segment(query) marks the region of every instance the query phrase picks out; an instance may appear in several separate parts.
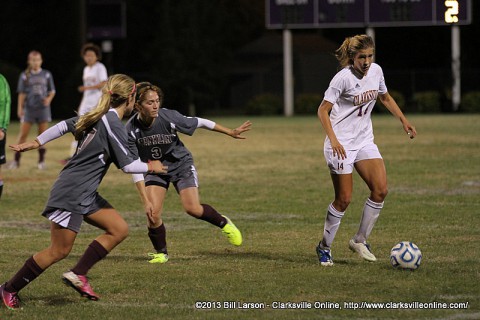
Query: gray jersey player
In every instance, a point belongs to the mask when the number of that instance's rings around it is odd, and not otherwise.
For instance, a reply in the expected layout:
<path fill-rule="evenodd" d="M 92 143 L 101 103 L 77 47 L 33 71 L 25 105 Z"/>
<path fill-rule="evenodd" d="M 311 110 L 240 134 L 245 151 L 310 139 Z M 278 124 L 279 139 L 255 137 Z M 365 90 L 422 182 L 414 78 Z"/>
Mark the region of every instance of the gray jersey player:
<path fill-rule="evenodd" d="M 121 242 L 125 239 L 128 233 L 128 226 L 118 212 L 104 199 L 98 194 L 97 189 L 112 162 L 125 173 L 137 173 L 150 172 L 165 173 L 167 168 L 158 161 L 154 161 L 147 164 L 137 159 L 129 152 L 126 132 L 121 119 L 132 111 L 135 98 L 135 83 L 130 77 L 123 75 L 114 75 L 108 79 L 98 106 L 92 112 L 80 117 L 63 121 L 39 135 L 35 141 L 10 147 L 19 152 L 35 149 L 68 132 L 73 132 L 79 141 L 76 153 L 60 174 L 52 189 L 43 215 L 51 221 L 51 245 L 28 259 L 20 270 L 8 281 L 0 287 L 0 296 L 5 306 L 11 309 L 19 308 L 18 292 L 35 279 L 50 266 L 66 257 L 72 249 L 77 234 L 83 221 L 101 229 L 106 232 L 94 239 L 76 265 L 70 270 L 63 274 L 63 281 L 88 299 L 98 300 L 98 296 L 92 289 L 86 277 L 87 272 Z"/>
<path fill-rule="evenodd" d="M 250 130 L 251 124 L 249 120 L 233 131 L 209 120 L 195 117 L 187 117 L 173 110 L 169 110 L 161 107 L 163 94 L 160 88 L 149 83 L 144 82 L 137 85 L 137 91 L 135 108 L 139 112 L 127 122 L 127 129 L 129 136 L 129 144 L 133 153 L 137 153 L 142 161 L 159 160 L 168 168 L 168 174 L 159 174 L 135 175 L 134 179 L 145 207 L 148 219 L 148 235 L 156 252 L 149 254 L 151 263 L 164 263 L 168 261 L 168 256 L 166 240 L 166 230 L 161 216 L 164 200 L 170 183 L 172 183 L 180 197 L 184 210 L 190 215 L 219 227 L 233 245 L 242 245 L 242 235 L 229 218 L 220 214 L 211 206 L 207 204 L 201 204 L 199 199 L 197 174 L 192 155 L 179 138 L 178 133 L 192 135 L 197 128 L 204 128 L 226 134 L 236 139 L 244 139 L 243 132 Z"/>

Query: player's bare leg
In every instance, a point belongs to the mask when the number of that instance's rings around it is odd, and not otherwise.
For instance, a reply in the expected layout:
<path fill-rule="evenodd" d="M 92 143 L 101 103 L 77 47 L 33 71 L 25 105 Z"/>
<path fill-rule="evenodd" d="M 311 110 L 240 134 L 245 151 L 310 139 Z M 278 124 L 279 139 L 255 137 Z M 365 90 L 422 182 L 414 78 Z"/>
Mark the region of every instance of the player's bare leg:
<path fill-rule="evenodd" d="M 352 174 L 332 174 L 331 177 L 335 193 L 335 199 L 328 207 L 324 225 L 324 230 L 322 240 L 317 247 L 317 253 L 320 263 L 324 266 L 329 266 L 333 265 L 333 261 L 331 251 L 330 249 L 340 224 L 345 211 L 350 203 L 352 195 L 353 185 L 353 179 Z"/>
<path fill-rule="evenodd" d="M 356 252 L 367 261 L 376 261 L 376 258 L 371 251 L 369 246 L 366 242 L 379 216 L 380 212 L 383 207 L 383 202 L 388 192 L 387 185 L 386 171 L 383 159 L 379 158 L 380 159 L 371 159 L 359 161 L 354 165 L 357 171 L 369 188 L 371 193 L 365 204 L 358 232 L 350 241 L 349 246 L 351 250 Z"/>
<path fill-rule="evenodd" d="M 169 260 L 166 239 L 166 229 L 162 219 L 163 205 L 167 193 L 167 189 L 163 187 L 154 185 L 146 186 L 147 197 L 152 202 L 153 212 L 151 216 L 147 216 L 148 236 L 156 252 L 147 254 L 150 258 L 149 263 L 165 263 Z"/>
<path fill-rule="evenodd" d="M 76 233 L 60 226 L 55 223 L 51 222 L 51 243 L 49 247 L 37 253 L 28 259 L 26 261 L 20 270 L 8 281 L 1 287 L 3 302 L 9 309 L 15 309 L 19 308 L 19 303 L 18 292 L 34 280 L 45 270 L 53 264 L 65 258 L 70 252 L 76 237 Z"/>
<path fill-rule="evenodd" d="M 222 229 L 222 231 L 228 238 L 230 243 L 237 246 L 241 245 L 243 241 L 241 233 L 229 218 L 217 212 L 214 208 L 207 204 L 201 204 L 197 187 L 191 187 L 180 190 L 179 192 L 183 208 L 190 215 L 194 217 L 208 222 Z"/>
<path fill-rule="evenodd" d="M 114 208 L 103 208 L 92 214 L 85 217 L 84 221 L 105 231 L 105 233 L 99 236 L 93 241 L 90 244 L 76 265 L 69 271 L 63 273 L 63 281 L 73 288 L 83 296 L 91 300 L 99 300 L 98 295 L 94 292 L 89 283 L 86 274 L 96 263 L 105 258 L 107 254 L 127 237 L 128 233 L 128 225 Z"/>
<path fill-rule="evenodd" d="M 20 129 L 18 137 L 18 141 L 17 144 L 21 144 L 26 142 L 29 133 L 32 125 L 32 123 L 28 122 L 21 122 Z M 8 166 L 8 169 L 15 169 L 19 167 L 20 166 L 21 152 L 17 151 L 14 156 L 14 161 L 11 161 Z"/>

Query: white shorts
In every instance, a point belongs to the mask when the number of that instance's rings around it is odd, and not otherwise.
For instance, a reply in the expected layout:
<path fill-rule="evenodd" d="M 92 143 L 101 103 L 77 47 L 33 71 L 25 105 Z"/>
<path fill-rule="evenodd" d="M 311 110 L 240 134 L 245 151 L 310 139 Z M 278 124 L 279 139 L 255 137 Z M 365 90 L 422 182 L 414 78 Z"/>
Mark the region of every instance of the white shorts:
<path fill-rule="evenodd" d="M 330 170 L 331 174 L 351 174 L 353 171 L 355 163 L 362 160 L 373 159 L 383 159 L 376 144 L 372 143 L 357 150 L 346 150 L 347 157 L 344 159 L 338 159 L 337 155 L 333 156 L 333 149 L 329 148 L 324 150 L 325 159 Z"/>

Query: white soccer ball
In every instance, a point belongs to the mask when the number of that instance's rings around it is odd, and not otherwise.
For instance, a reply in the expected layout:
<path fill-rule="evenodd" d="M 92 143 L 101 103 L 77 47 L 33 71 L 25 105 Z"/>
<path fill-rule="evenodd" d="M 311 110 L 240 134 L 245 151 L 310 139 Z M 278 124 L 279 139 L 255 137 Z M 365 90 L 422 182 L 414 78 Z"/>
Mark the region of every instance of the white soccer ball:
<path fill-rule="evenodd" d="M 411 242 L 407 241 L 403 241 L 398 243 L 391 249 L 390 258 L 391 263 L 393 267 L 398 268 L 414 270 L 419 267 L 422 259 L 422 254 L 418 246 Z"/>

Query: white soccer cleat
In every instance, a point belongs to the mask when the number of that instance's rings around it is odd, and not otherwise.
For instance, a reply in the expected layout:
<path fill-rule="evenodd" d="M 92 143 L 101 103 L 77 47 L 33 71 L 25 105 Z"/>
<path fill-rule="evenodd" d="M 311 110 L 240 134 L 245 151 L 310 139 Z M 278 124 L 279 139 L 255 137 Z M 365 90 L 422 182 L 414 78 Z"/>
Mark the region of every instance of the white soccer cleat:
<path fill-rule="evenodd" d="M 366 242 L 360 243 L 356 243 L 352 238 L 349 242 L 349 247 L 351 251 L 356 252 L 364 259 L 368 261 L 373 262 L 377 260 L 374 254 L 371 252 L 370 247 Z"/>
<path fill-rule="evenodd" d="M 44 170 L 46 169 L 46 165 L 45 162 L 39 162 L 37 166 L 39 170 Z"/>

